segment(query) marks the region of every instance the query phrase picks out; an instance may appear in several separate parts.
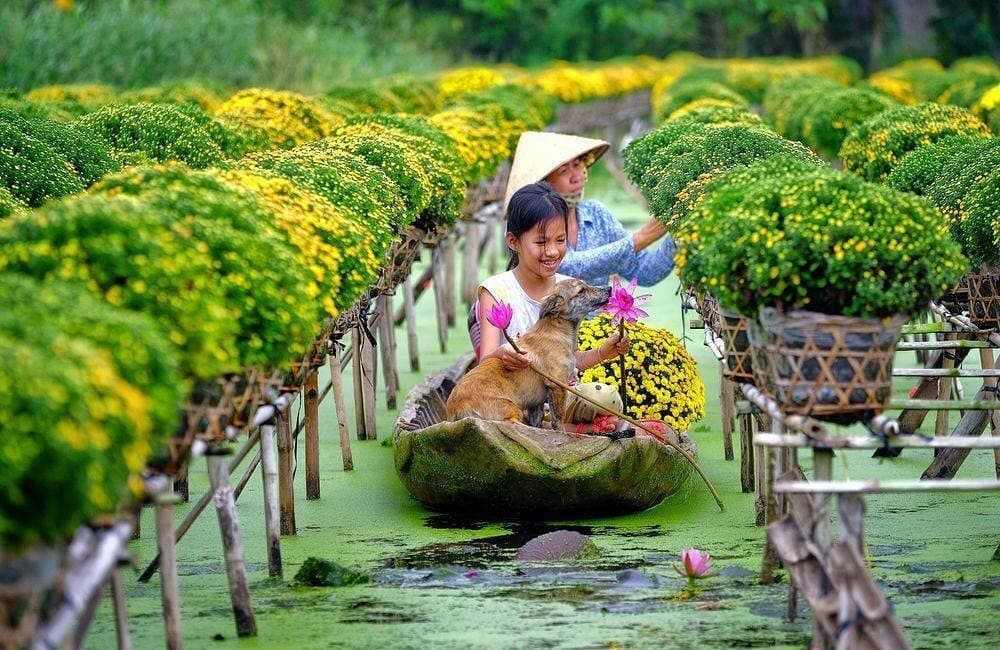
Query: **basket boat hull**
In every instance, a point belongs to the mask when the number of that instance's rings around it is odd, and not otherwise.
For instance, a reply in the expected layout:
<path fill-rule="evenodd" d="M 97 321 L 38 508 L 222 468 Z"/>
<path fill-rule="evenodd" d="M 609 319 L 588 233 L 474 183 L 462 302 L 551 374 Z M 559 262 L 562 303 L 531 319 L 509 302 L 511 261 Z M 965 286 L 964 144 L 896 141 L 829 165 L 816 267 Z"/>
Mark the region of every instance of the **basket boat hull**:
<path fill-rule="evenodd" d="M 519 517 L 526 518 L 587 516 L 631 512 L 653 507 L 681 488 L 691 473 L 691 465 L 673 449 L 646 436 L 614 440 L 601 436 L 580 436 L 514 423 L 485 421 L 469 418 L 454 422 L 443 421 L 444 404 L 454 383 L 472 364 L 469 356 L 412 390 L 394 431 L 394 454 L 397 473 L 411 495 L 433 510 L 468 513 L 485 518 Z M 696 447 L 686 435 L 681 434 L 680 443 L 693 456 Z"/>

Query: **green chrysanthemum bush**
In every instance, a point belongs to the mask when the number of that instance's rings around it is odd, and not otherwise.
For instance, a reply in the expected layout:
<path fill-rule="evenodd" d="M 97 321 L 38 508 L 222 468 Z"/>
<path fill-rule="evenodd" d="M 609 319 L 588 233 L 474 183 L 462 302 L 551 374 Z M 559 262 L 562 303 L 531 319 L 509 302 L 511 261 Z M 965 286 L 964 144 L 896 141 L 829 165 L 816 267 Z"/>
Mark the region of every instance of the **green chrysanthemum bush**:
<path fill-rule="evenodd" d="M 305 288 L 311 281 L 310 272 L 301 263 L 285 232 L 278 227 L 271 213 L 260 205 L 252 194 L 226 182 L 216 171 L 198 172 L 179 166 L 132 169 L 104 180 L 92 190 L 95 194 L 130 195 L 140 199 L 180 233 L 189 232 L 190 239 L 210 256 L 214 270 L 212 281 L 223 289 L 227 306 L 233 310 L 238 324 L 237 346 L 239 365 L 269 369 L 282 368 L 299 359 L 318 328 L 316 320 L 318 305 L 310 303 Z"/>
<path fill-rule="evenodd" d="M 458 94 L 450 98 L 445 104 L 445 108 L 467 108 L 480 111 L 508 123 L 516 123 L 520 121 L 523 125 L 520 131 L 514 133 L 511 147 L 516 147 L 516 143 L 521 131 L 530 130 L 540 130 L 553 121 L 556 110 L 556 102 L 554 98 L 540 90 L 509 84 L 504 84 L 477 91 Z"/>
<path fill-rule="evenodd" d="M 676 337 L 665 329 L 653 328 L 640 323 L 628 325 L 628 333 L 631 343 L 630 349 L 626 356 L 626 387 L 629 404 L 628 414 L 638 419 L 660 420 L 677 431 L 685 431 L 705 414 L 706 398 L 704 386 L 693 358 Z M 619 329 L 606 314 L 582 323 L 579 332 L 579 346 L 581 350 L 591 349 Z M 603 382 L 618 388 L 621 382 L 621 369 L 617 359 L 586 370 L 581 377 L 582 382 Z"/>
<path fill-rule="evenodd" d="M 906 154 L 886 178 L 886 184 L 895 189 L 921 195 L 926 194 L 928 188 L 934 183 L 944 170 L 953 168 L 952 160 L 960 160 L 979 150 L 983 145 L 985 138 L 977 136 L 963 136 L 946 137 L 928 145 L 919 147 Z"/>
<path fill-rule="evenodd" d="M 398 147 L 406 150 L 417 159 L 417 163 L 428 178 L 430 189 L 429 202 L 418 219 L 418 225 L 427 230 L 440 226 L 447 226 L 455 222 L 460 215 L 465 186 L 462 178 L 463 162 L 453 149 L 451 140 L 441 131 L 433 127 L 423 117 L 381 114 L 352 119 L 338 133 L 354 133 L 361 137 L 376 137 L 393 142 Z"/>
<path fill-rule="evenodd" d="M 169 104 L 138 103 L 134 104 L 117 104 L 106 106 L 79 119 L 77 124 L 93 131 L 110 144 L 113 151 L 127 161 L 138 163 L 179 161 L 195 168 L 203 168 L 219 164 L 223 159 L 223 153 L 207 130 L 177 107 Z"/>
<path fill-rule="evenodd" d="M 297 93 L 256 88 L 240 90 L 217 108 L 215 116 L 226 122 L 262 129 L 267 135 L 272 147 L 288 149 L 328 136 L 336 127 L 344 121 L 344 117 L 326 110 L 319 101 Z"/>
<path fill-rule="evenodd" d="M 96 514 L 113 512 L 124 491 L 130 472 L 139 472 L 150 451 L 151 422 L 148 416 L 148 397 L 117 374 L 107 352 L 85 341 L 62 335 L 23 339 L 0 330 L 0 390 L 4 396 L 0 409 L 0 546 L 16 550 L 37 542 L 61 542 L 70 536 L 76 527 Z"/>
<path fill-rule="evenodd" d="M 16 198 L 4 186 L 0 186 L 0 220 L 8 216 L 26 208 L 27 206 Z"/>
<path fill-rule="evenodd" d="M 214 117 L 199 107 L 192 104 L 175 104 L 176 108 L 205 130 L 211 139 L 220 149 L 225 159 L 238 159 L 250 153 L 265 150 L 271 146 L 267 133 L 259 127 L 233 122 L 226 122 Z"/>
<path fill-rule="evenodd" d="M 298 250 L 301 263 L 309 269 L 316 281 L 302 286 L 306 297 L 322 306 L 323 316 L 335 318 L 355 302 L 363 289 L 372 283 L 380 265 L 373 252 L 372 233 L 358 216 L 330 203 L 320 195 L 281 177 L 271 177 L 243 170 L 223 172 L 225 178 L 253 192 L 262 206 L 271 211 L 278 226 L 287 232 L 289 240 Z"/>
<path fill-rule="evenodd" d="M 37 207 L 50 199 L 82 191 L 85 186 L 74 173 L 68 161 L 51 146 L 45 142 L 27 134 L 9 122 L 0 121 L 0 185 L 6 188 L 14 198 L 30 207 Z"/>
<path fill-rule="evenodd" d="M 405 207 L 400 197 L 401 192 L 395 182 L 380 170 L 353 154 L 313 144 L 286 151 L 273 150 L 251 155 L 241 161 L 248 170 L 259 170 L 266 175 L 283 177 L 322 196 L 333 205 L 358 218 L 372 234 L 372 253 L 381 260 L 404 225 Z"/>
<path fill-rule="evenodd" d="M 878 114 L 853 128 L 843 142 L 839 155 L 846 169 L 868 180 L 883 181 L 900 161 L 905 154 L 919 147 L 953 135 L 989 135 L 989 128 L 967 110 L 958 107 L 929 103 L 897 107 Z"/>
<path fill-rule="evenodd" d="M 753 315 L 762 305 L 785 311 L 804 310 L 874 319 L 915 312 L 953 286 L 967 266 L 958 246 L 949 236 L 947 220 L 922 198 L 863 181 L 852 175 L 821 168 L 804 172 L 772 173 L 767 161 L 742 172 L 742 183 L 724 175 L 717 180 L 680 236 L 684 250 L 680 275 L 685 282 L 705 287 L 718 297 L 722 307 Z"/>
<path fill-rule="evenodd" d="M 487 115 L 479 109 L 463 108 L 451 108 L 437 113 L 429 118 L 430 124 L 444 132 L 452 140 L 452 146 L 466 164 L 463 178 L 468 185 L 494 176 L 501 163 L 509 158 L 513 152 L 511 141 L 523 130 L 523 122 L 519 120 L 496 119 L 496 115 Z"/>
<path fill-rule="evenodd" d="M 721 100 L 736 106 L 749 107 L 748 101 L 736 91 L 720 83 L 703 79 L 698 77 L 682 77 L 675 82 L 663 88 L 659 94 L 651 98 L 654 124 L 658 124 L 666 120 L 678 109 L 693 101 L 708 99 Z"/>
<path fill-rule="evenodd" d="M 845 87 L 827 78 L 815 75 L 797 75 L 778 81 L 768 87 L 763 100 L 763 108 L 766 121 L 782 136 L 798 141 L 804 141 L 804 122 L 808 114 L 823 101 L 827 95 L 842 91 Z"/>
<path fill-rule="evenodd" d="M 208 379 L 239 369 L 237 307 L 228 303 L 207 245 L 197 240 L 189 224 L 155 209 L 150 203 L 130 197 L 86 196 L 52 203 L 32 213 L 12 216 L 0 223 L 0 268 L 24 273 L 40 279 L 58 279 L 80 282 L 112 305 L 150 314 L 167 331 L 170 342 L 178 348 L 182 374 L 187 378 Z"/>
<path fill-rule="evenodd" d="M 875 115 L 898 105 L 895 101 L 872 91 L 856 88 L 838 88 L 822 95 L 818 102 L 811 104 L 801 123 L 802 138 L 805 143 L 829 158 L 836 157 L 845 138 L 852 128 Z"/>
<path fill-rule="evenodd" d="M 334 150 L 346 151 L 359 157 L 372 166 L 379 169 L 395 182 L 400 189 L 405 208 L 405 218 L 401 223 L 405 225 L 411 222 L 429 206 L 432 191 L 431 181 L 420 163 L 420 159 L 411 148 L 371 129 L 353 126 L 338 130 L 334 135 L 314 145 Z"/>
<path fill-rule="evenodd" d="M 389 76 L 380 82 L 380 86 L 397 98 L 400 106 L 400 112 L 423 114 L 429 114 L 440 108 L 440 100 L 435 83 L 432 79 L 404 73 Z"/>
<path fill-rule="evenodd" d="M 763 120 L 748 107 L 710 100 L 704 103 L 692 102 L 674 112 L 670 118 L 665 121 L 664 125 L 702 124 L 706 125 L 711 124 L 722 126 L 743 125 L 750 127 L 767 128 Z"/>
<path fill-rule="evenodd" d="M 963 218 L 962 222 L 963 236 L 967 254 L 974 268 L 989 268 L 995 271 L 1000 269 L 1000 168 L 995 168 L 989 174 L 971 188 L 963 199 Z"/>
<path fill-rule="evenodd" d="M 650 208 L 669 228 L 673 228 L 679 220 L 686 218 L 688 214 L 683 203 L 678 203 L 678 198 L 685 188 L 704 174 L 714 174 L 731 167 L 746 165 L 775 156 L 784 155 L 793 156 L 816 165 L 821 165 L 820 159 L 799 143 L 788 140 L 768 131 L 738 125 L 730 127 L 721 127 L 709 130 L 700 147 L 679 157 L 669 160 L 667 166 L 661 169 L 661 177 L 651 192 Z"/>
<path fill-rule="evenodd" d="M 945 86 L 935 98 L 938 103 L 949 104 L 969 108 L 974 105 L 981 96 L 993 86 L 1000 82 L 1000 70 L 988 73 L 965 71 L 957 71 L 949 70 L 946 82 L 941 85 Z"/>
<path fill-rule="evenodd" d="M 350 107 L 354 113 L 364 114 L 405 112 L 405 108 L 397 95 L 388 88 L 375 82 L 369 84 L 336 86 L 325 92 L 323 98 L 324 102 L 331 100 Z"/>
<path fill-rule="evenodd" d="M 940 171 L 926 190 L 926 196 L 948 218 L 953 236 L 968 254 L 970 245 L 964 223 L 967 213 L 965 206 L 966 196 L 984 181 L 994 171 L 1000 167 L 1000 138 L 987 138 L 971 144 L 957 152 Z"/>
<path fill-rule="evenodd" d="M 988 125 L 994 134 L 1000 135 L 1000 82 L 984 91 L 973 105 L 971 109 L 974 113 Z"/>
<path fill-rule="evenodd" d="M 110 305 L 92 294 L 85 286 L 54 280 L 42 282 L 22 274 L 0 273 L 0 295 L 7 308 L 0 313 L 0 331 L 19 340 L 40 342 L 60 336 L 84 341 L 105 352 L 120 377 L 148 397 L 147 417 L 150 421 L 152 436 L 148 442 L 154 446 L 175 431 L 180 422 L 182 400 L 187 388 L 179 375 L 176 350 L 167 339 L 166 331 L 150 316 Z M 129 462 L 131 471 L 137 471 L 148 455 Z"/>
<path fill-rule="evenodd" d="M 894 66 L 880 70 L 870 75 L 867 81 L 871 86 L 881 89 L 898 101 L 905 104 L 913 104 L 930 100 L 934 98 L 930 93 L 929 82 L 939 75 L 943 70 L 941 63 L 936 60 L 928 58 L 904 60 Z"/>
<path fill-rule="evenodd" d="M 95 133 L 78 125 L 43 118 L 23 117 L 0 107 L 0 121 L 12 125 L 24 134 L 47 144 L 70 165 L 70 170 L 77 176 L 84 187 L 90 186 L 106 174 L 120 169 L 121 165 L 112 157 L 109 146 Z"/>
<path fill-rule="evenodd" d="M 228 88 L 223 84 L 205 80 L 194 80 L 188 79 L 162 83 L 154 86 L 125 90 L 117 94 L 117 100 L 128 103 L 142 102 L 159 103 L 167 103 L 179 105 L 194 105 L 205 111 L 214 111 L 222 102 L 224 98 L 232 94 L 232 89 Z"/>

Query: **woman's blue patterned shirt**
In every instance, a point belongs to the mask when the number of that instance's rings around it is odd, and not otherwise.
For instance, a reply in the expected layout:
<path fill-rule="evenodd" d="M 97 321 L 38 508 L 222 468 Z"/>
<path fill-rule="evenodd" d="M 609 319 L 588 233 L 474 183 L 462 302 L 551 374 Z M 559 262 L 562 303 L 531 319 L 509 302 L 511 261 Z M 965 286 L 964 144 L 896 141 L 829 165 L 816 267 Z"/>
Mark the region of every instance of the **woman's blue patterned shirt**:
<path fill-rule="evenodd" d="M 651 286 L 669 275 L 674 266 L 675 243 L 669 235 L 641 251 L 635 252 L 632 236 L 601 202 L 594 200 L 584 200 L 577 205 L 578 234 L 576 247 L 568 246 L 566 255 L 558 269 L 560 273 L 581 279 L 593 285 L 609 284 L 609 275 L 616 274 L 626 280 L 637 278 L 640 285 Z"/>

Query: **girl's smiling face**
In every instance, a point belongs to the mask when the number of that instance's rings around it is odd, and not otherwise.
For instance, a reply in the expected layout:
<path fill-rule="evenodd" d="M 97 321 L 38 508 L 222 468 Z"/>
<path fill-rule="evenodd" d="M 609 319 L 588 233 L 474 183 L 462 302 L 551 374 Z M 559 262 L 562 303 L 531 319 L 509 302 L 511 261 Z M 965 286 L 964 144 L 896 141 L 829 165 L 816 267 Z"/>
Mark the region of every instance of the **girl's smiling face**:
<path fill-rule="evenodd" d="M 508 232 L 507 239 L 508 246 L 518 254 L 518 267 L 541 278 L 549 278 L 553 276 L 566 253 L 567 247 L 566 219 L 561 214 L 538 223 L 532 228 L 524 232 L 518 238 Z"/>

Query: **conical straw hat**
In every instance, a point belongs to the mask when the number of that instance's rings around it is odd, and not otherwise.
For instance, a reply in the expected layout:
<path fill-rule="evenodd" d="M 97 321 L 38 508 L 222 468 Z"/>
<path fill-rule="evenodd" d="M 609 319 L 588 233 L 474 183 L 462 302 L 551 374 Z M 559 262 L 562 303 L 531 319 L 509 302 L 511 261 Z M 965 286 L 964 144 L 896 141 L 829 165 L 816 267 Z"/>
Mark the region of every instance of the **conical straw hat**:
<path fill-rule="evenodd" d="M 610 145 L 607 141 L 559 133 L 526 131 L 520 136 L 515 152 L 504 201 L 505 212 L 510 198 L 517 190 L 529 184 L 541 181 L 563 164 L 589 153 L 591 154 L 587 166 L 591 164 L 606 152 Z"/>

